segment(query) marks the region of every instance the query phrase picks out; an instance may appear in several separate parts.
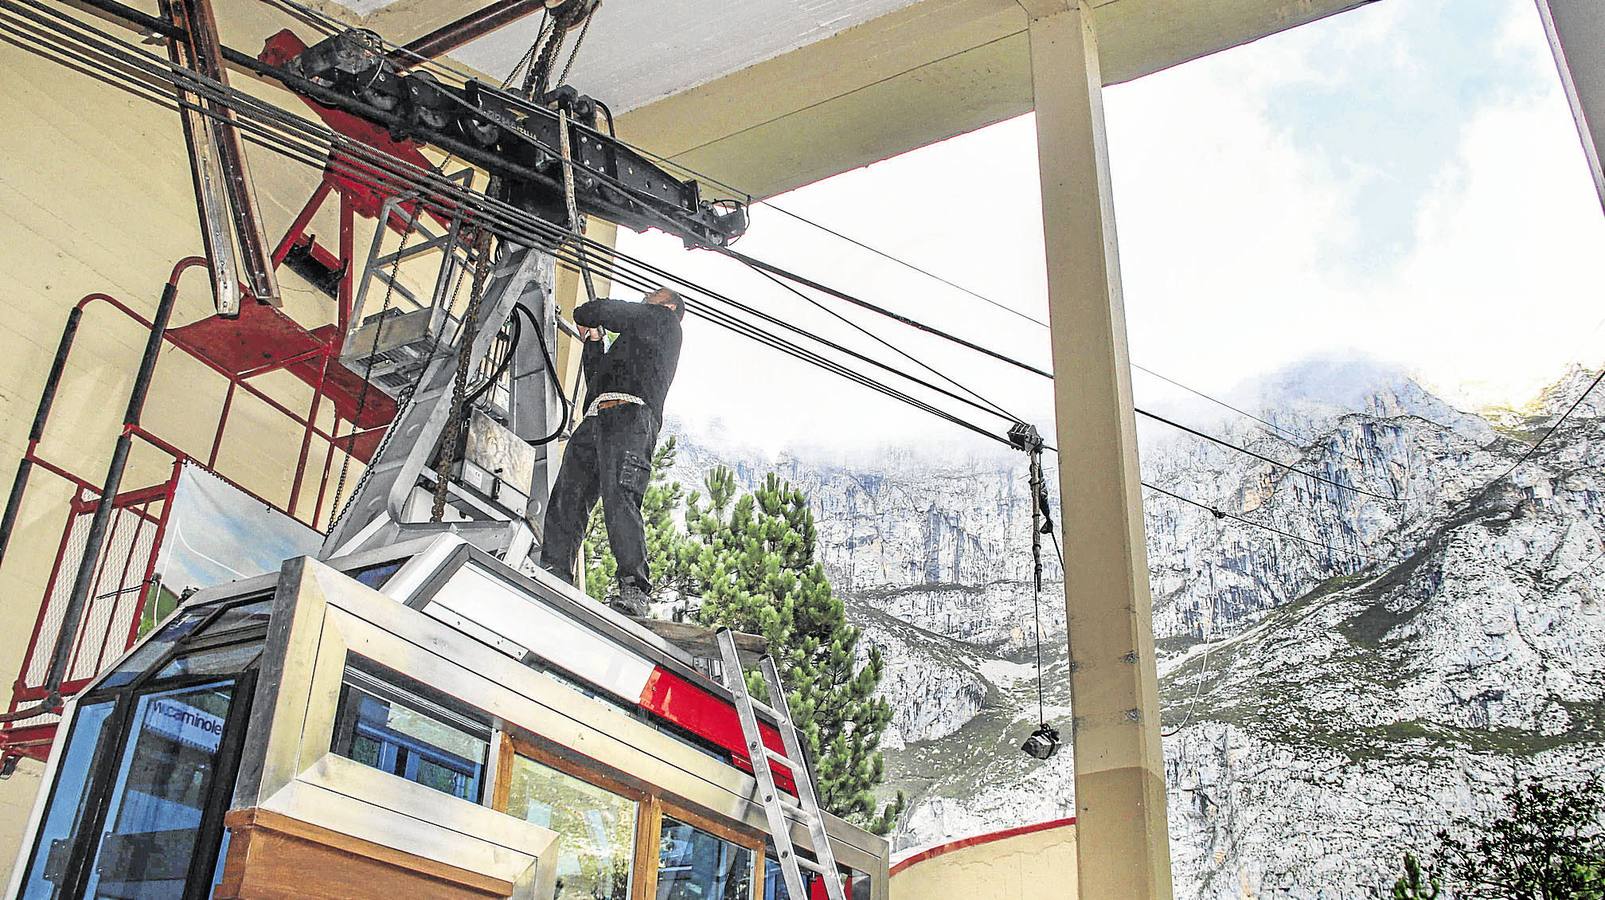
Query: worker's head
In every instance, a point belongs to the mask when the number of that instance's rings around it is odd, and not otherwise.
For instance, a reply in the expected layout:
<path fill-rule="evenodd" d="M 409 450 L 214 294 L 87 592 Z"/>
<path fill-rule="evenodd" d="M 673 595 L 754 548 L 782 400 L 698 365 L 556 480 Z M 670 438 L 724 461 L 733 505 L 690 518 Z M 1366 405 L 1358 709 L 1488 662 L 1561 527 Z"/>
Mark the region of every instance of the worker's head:
<path fill-rule="evenodd" d="M 683 320 L 685 313 L 685 302 L 683 297 L 676 292 L 667 288 L 660 288 L 645 296 L 644 302 L 665 307 L 674 311 L 679 319 Z"/>

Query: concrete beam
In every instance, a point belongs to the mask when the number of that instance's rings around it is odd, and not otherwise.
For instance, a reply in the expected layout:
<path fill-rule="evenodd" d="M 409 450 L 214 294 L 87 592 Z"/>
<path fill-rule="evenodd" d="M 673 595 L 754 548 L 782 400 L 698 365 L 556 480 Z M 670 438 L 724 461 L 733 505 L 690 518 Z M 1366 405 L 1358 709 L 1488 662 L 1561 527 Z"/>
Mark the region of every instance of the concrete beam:
<path fill-rule="evenodd" d="M 1027 20 L 1066 0 L 1061 0 L 979 0 L 924 0 L 785 54 L 620 114 L 620 136 L 760 196 L 768 196 L 1030 111 L 1033 105 Z M 1100 63 L 1104 84 L 1122 82 L 1364 4 L 1357 0 L 1105 0 L 1091 14 L 1101 39 Z"/>
<path fill-rule="evenodd" d="M 1596 0 L 1535 0 L 1556 62 L 1561 80 L 1575 119 L 1596 188 L 1605 205 L 1605 173 L 1602 169 L 1601 147 L 1605 142 L 1605 48 L 1605 5 Z"/>
<path fill-rule="evenodd" d="M 1074 7 L 1031 19 L 1030 37 L 1047 268 L 1064 545 L 1078 844 L 1079 896 L 1104 900 L 1167 900 L 1171 895 L 1164 761 L 1159 732 L 1160 716 L 1129 359 L 1102 102 L 1095 18 Z"/>

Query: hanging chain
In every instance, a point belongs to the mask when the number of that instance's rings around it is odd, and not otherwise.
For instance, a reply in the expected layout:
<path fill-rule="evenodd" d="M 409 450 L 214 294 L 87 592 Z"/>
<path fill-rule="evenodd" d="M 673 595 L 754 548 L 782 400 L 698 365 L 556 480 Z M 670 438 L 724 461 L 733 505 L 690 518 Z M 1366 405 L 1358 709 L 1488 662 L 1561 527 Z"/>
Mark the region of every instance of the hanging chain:
<path fill-rule="evenodd" d="M 595 16 L 595 9 L 601 5 L 597 3 L 585 20 L 577 37 L 564 68 L 557 82 L 559 86 L 566 82 L 573 67 L 578 54 L 588 32 L 589 27 Z"/>
<path fill-rule="evenodd" d="M 1040 608 L 1040 598 L 1042 586 L 1042 569 L 1041 537 L 1046 512 L 1044 508 L 1045 486 L 1041 460 L 1041 448 L 1035 448 L 1030 453 L 1030 489 L 1032 496 L 1032 547 L 1034 574 L 1034 591 L 1033 595 L 1035 630 L 1035 643 L 1039 716 L 1039 727 L 1045 725 L 1044 676 L 1042 665 L 1042 642 Z"/>
<path fill-rule="evenodd" d="M 457 334 L 457 362 L 447 420 L 437 451 L 431 522 L 442 522 L 449 491 L 451 466 L 456 460 L 456 450 L 468 412 L 467 389 L 473 353 L 473 344 L 477 337 L 479 311 L 489 270 L 491 237 L 488 229 L 481 228 L 476 236 L 473 275 L 469 298 Z"/>
<path fill-rule="evenodd" d="M 529 68 L 533 63 L 538 50 L 548 35 L 552 27 L 552 23 L 549 11 L 543 11 L 543 17 L 536 37 L 519 61 L 502 81 L 501 89 L 506 90 L 518 76 L 520 72 L 533 72 Z"/>
<path fill-rule="evenodd" d="M 533 65 L 526 71 L 522 87 L 522 94 L 528 99 L 539 100 L 548 90 L 550 73 L 556 61 L 557 52 L 566 38 L 566 30 L 559 24 L 554 24 Z"/>

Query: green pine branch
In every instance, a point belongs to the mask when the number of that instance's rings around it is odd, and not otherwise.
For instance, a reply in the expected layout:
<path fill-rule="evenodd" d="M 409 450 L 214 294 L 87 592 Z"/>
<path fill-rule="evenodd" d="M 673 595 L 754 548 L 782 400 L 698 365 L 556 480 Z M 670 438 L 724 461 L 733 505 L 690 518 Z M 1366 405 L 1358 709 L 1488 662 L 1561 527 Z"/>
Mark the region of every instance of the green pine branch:
<path fill-rule="evenodd" d="M 667 476 L 675 461 L 675 442 L 671 438 L 653 455 L 653 478 L 642 502 L 653 582 L 701 599 L 700 621 L 711 627 L 725 627 L 766 637 L 787 688 L 793 716 L 815 762 L 820 803 L 826 808 L 879 834 L 889 832 L 904 807 L 902 796 L 878 809 L 873 791 L 886 777 L 880 740 L 893 715 L 887 702 L 874 695 L 886 667 L 880 652 L 872 647 L 859 662 L 860 631 L 848 623 L 844 603 L 834 592 L 817 557 L 819 533 L 805 493 L 771 473 L 756 491 L 740 492 L 733 471 L 720 466 L 707 474 L 702 491 L 687 493 Z M 599 510 L 592 517 L 586 539 L 586 587 L 591 596 L 604 599 L 617 573 Z M 765 697 L 761 678 L 750 672 L 749 687 L 757 697 Z M 675 521 L 683 505 L 683 530 Z"/>

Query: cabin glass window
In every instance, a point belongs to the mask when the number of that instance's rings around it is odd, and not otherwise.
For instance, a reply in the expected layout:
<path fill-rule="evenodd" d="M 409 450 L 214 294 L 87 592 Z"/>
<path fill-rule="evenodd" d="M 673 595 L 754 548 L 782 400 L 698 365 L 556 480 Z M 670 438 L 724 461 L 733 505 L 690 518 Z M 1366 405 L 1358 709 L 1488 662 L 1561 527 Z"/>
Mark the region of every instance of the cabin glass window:
<path fill-rule="evenodd" d="M 660 835 L 659 867 L 656 900 L 747 900 L 752 895 L 753 851 L 665 814 L 662 820 Z"/>
<path fill-rule="evenodd" d="M 558 885 L 554 900 L 628 900 L 633 871 L 638 803 L 521 755 L 514 757 L 509 778 L 507 813 L 557 832 L 557 873 Z"/>
<path fill-rule="evenodd" d="M 489 748 L 489 728 L 440 705 L 381 683 L 368 674 L 349 670 L 342 693 L 332 749 L 337 754 L 470 802 L 479 802 Z"/>
<path fill-rule="evenodd" d="M 155 675 L 158 680 L 186 676 L 218 676 L 238 673 L 252 666 L 260 656 L 263 648 L 262 640 L 255 640 L 215 647 L 175 657 Z"/>
<path fill-rule="evenodd" d="M 211 609 L 193 609 L 181 613 L 165 625 L 157 635 L 139 646 L 125 662 L 107 675 L 94 687 L 98 691 L 126 686 L 145 673 L 181 640 L 190 635 L 211 613 Z"/>
<path fill-rule="evenodd" d="M 366 566 L 348 573 L 349 576 L 364 585 L 377 590 L 381 589 L 388 581 L 402 566 L 406 560 L 394 561 Z"/>
<path fill-rule="evenodd" d="M 65 871 L 67 859 L 86 807 L 87 787 L 97 750 L 107 735 L 105 726 L 115 707 L 115 701 L 109 700 L 80 707 L 75 714 L 69 739 L 61 756 L 57 770 L 60 774 L 38 837 L 33 863 L 22 885 L 20 896 L 25 900 L 43 900 L 53 897 Z"/>
<path fill-rule="evenodd" d="M 208 623 L 201 633 L 210 636 L 255 626 L 266 625 L 271 618 L 272 606 L 272 597 L 270 593 L 264 598 L 244 603 L 238 603 L 231 605 L 218 615 L 216 619 Z"/>
<path fill-rule="evenodd" d="M 118 764 L 98 848 L 90 865 L 84 896 L 154 899 L 182 898 L 205 816 L 228 715 L 234 699 L 235 682 L 227 681 L 155 692 L 140 697 L 133 711 L 132 726 Z"/>

